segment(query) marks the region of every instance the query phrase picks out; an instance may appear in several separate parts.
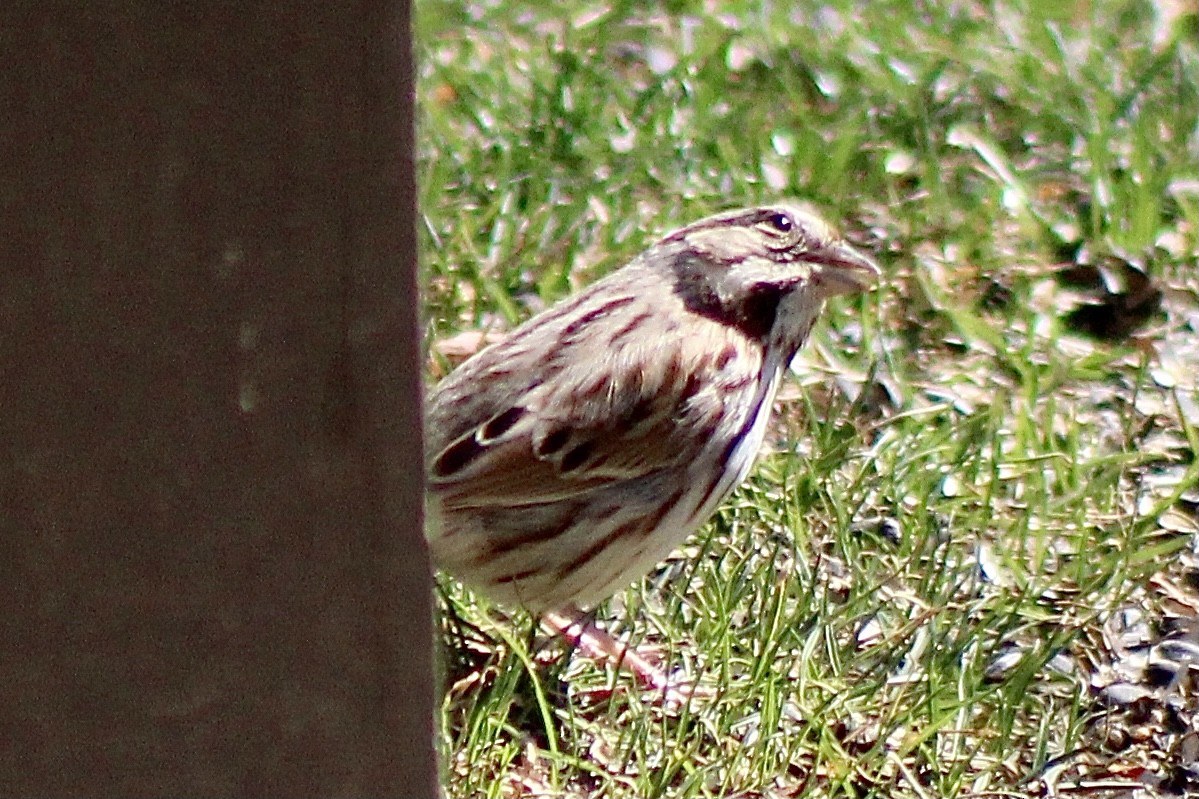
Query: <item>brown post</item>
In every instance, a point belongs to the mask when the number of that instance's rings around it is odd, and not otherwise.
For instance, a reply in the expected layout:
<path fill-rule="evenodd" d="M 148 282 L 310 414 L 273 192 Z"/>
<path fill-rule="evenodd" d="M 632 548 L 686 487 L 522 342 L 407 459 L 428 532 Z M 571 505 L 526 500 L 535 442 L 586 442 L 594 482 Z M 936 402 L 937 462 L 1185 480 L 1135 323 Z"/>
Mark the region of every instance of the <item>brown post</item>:
<path fill-rule="evenodd" d="M 408 3 L 365 0 L 347 3 L 16 3 L 0 13 L 0 103 L 5 121 L 0 143 L 0 796 L 432 796 L 436 789 L 432 739 L 430 570 L 423 542 L 411 59 Z"/>

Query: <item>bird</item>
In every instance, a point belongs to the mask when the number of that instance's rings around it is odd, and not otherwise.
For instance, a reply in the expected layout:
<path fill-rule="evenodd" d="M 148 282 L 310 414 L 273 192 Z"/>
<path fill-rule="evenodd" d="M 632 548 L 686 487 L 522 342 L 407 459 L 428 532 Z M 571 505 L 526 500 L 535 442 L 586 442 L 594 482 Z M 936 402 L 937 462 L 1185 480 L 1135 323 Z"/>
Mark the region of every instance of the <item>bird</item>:
<path fill-rule="evenodd" d="M 591 622 L 586 611 L 645 575 L 710 518 L 724 498 L 746 477 L 762 444 L 778 387 L 829 298 L 868 291 L 882 275 L 874 260 L 849 244 L 807 204 L 788 201 L 720 212 L 668 233 L 625 265 L 532 318 L 461 364 L 433 388 L 426 407 L 427 539 L 435 566 L 496 602 L 541 616 L 548 626 L 598 654 L 621 660 L 654 687 L 667 687 L 666 678 L 645 659 L 625 649 Z"/>

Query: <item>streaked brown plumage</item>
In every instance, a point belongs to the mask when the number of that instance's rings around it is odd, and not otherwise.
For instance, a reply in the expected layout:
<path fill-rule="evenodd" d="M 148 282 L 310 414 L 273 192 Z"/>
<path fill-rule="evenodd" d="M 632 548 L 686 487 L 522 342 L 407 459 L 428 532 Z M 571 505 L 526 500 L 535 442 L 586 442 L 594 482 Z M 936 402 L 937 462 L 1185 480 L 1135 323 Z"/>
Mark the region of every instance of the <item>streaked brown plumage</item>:
<path fill-rule="evenodd" d="M 840 240 L 826 224 L 801 205 L 781 204 L 717 214 L 669 234 L 624 267 L 517 328 L 508 338 L 478 353 L 443 380 L 432 394 L 427 417 L 430 541 L 435 564 L 496 600 L 536 612 L 594 604 L 645 574 L 712 514 L 721 500 L 745 477 L 760 446 L 780 377 L 807 336 L 827 296 L 861 291 L 877 280 L 877 266 Z"/>

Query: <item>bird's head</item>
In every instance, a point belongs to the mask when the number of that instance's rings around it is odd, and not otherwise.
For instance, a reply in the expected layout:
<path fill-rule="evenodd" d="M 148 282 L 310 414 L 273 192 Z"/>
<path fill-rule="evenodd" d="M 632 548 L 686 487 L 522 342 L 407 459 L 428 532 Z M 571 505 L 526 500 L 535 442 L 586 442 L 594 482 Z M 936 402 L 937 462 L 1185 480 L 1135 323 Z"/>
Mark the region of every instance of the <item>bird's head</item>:
<path fill-rule="evenodd" d="M 764 342 L 772 336 L 785 346 L 798 349 L 826 298 L 865 291 L 877 283 L 881 273 L 875 262 L 846 243 L 834 229 L 804 204 L 781 203 L 719 213 L 670 234 L 658 244 L 669 256 L 661 261 L 675 272 L 676 289 L 692 311 L 730 323 Z"/>

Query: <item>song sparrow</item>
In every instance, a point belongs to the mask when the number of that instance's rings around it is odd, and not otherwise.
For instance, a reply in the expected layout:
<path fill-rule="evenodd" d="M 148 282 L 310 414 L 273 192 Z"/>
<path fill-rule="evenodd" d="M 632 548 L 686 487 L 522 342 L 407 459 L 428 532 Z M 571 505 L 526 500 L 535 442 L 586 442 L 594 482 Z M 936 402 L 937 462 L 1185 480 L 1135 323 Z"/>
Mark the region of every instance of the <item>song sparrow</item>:
<path fill-rule="evenodd" d="M 577 621 L 577 608 L 599 602 L 643 575 L 701 525 L 748 472 L 760 446 L 781 375 L 806 338 L 827 297 L 865 290 L 877 280 L 879 269 L 803 205 L 781 204 L 718 213 L 667 235 L 622 268 L 518 327 L 505 339 L 482 350 L 445 378 L 433 391 L 427 415 L 429 543 L 435 564 L 493 599 L 537 613 L 560 611 Z"/>

